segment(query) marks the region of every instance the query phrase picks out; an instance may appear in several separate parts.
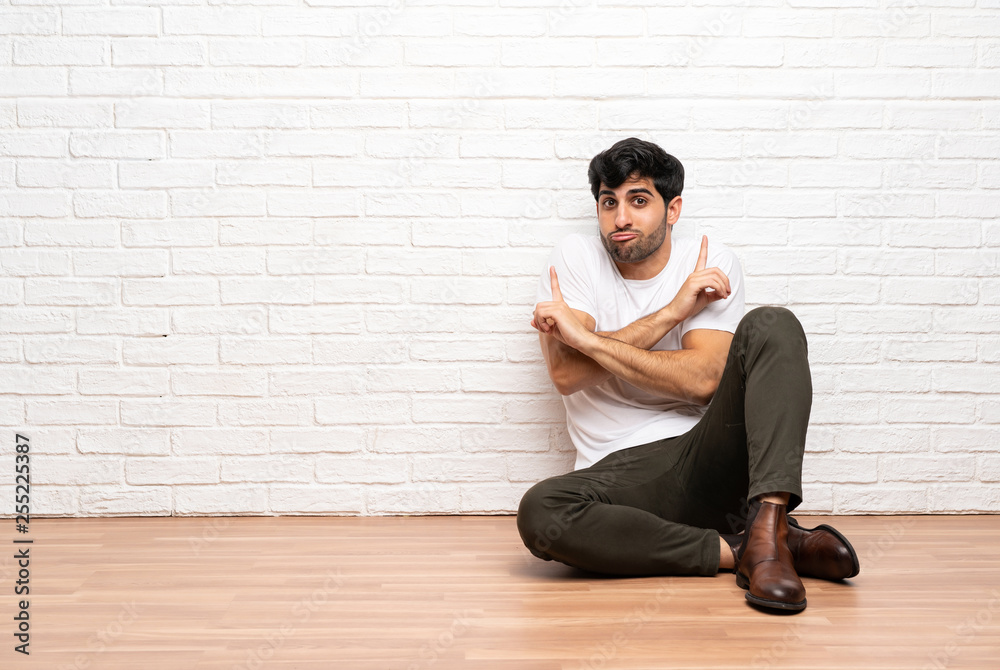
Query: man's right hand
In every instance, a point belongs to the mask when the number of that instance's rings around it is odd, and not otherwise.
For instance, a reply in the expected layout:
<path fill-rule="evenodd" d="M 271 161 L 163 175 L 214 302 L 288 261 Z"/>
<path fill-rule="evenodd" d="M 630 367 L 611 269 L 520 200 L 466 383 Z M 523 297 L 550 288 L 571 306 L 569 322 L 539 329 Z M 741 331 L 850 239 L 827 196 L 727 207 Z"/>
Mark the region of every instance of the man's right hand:
<path fill-rule="evenodd" d="M 706 268 L 708 251 L 708 237 L 703 235 L 700 253 L 695 269 L 688 277 L 675 297 L 668 306 L 678 323 L 697 314 L 709 304 L 717 300 L 729 298 L 731 290 L 729 280 L 726 274 L 718 267 Z"/>

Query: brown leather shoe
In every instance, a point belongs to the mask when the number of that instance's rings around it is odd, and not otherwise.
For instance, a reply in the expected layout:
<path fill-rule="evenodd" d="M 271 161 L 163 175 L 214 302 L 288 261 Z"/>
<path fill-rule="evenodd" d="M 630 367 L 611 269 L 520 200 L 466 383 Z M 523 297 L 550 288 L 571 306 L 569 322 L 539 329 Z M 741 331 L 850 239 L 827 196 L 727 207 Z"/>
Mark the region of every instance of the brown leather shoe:
<path fill-rule="evenodd" d="M 794 568 L 792 555 L 787 543 L 788 529 L 785 505 L 755 500 L 751 506 L 747 521 L 747 529 L 738 552 L 739 560 L 736 571 L 736 585 L 748 590 L 745 597 L 751 603 L 762 607 L 794 612 L 804 610 L 806 606 L 805 589 Z"/>
<path fill-rule="evenodd" d="M 790 515 L 787 519 L 788 529 L 788 546 L 793 558 L 795 570 L 799 575 L 835 581 L 846 579 L 856 576 L 860 570 L 859 560 L 856 552 L 848 540 L 834 528 L 824 524 L 812 529 L 804 528 Z"/>

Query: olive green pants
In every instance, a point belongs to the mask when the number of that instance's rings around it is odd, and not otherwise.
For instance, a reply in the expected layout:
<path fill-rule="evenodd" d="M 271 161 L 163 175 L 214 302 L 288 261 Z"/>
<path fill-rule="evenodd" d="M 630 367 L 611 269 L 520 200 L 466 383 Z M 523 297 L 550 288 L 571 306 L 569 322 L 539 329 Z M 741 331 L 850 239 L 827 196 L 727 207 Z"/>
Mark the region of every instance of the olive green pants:
<path fill-rule="evenodd" d="M 736 329 L 718 389 L 701 420 L 685 434 L 614 452 L 592 466 L 541 481 L 528 490 L 522 498 L 517 515 L 518 530 L 527 548 L 538 558 L 557 561 L 589 571 L 621 575 L 713 575 L 718 572 L 720 553 L 719 534 L 743 531 L 749 500 L 764 493 L 789 492 L 789 511 L 801 503 L 801 468 L 812 397 L 806 337 L 798 318 L 785 307 L 765 306 L 748 311 Z"/>

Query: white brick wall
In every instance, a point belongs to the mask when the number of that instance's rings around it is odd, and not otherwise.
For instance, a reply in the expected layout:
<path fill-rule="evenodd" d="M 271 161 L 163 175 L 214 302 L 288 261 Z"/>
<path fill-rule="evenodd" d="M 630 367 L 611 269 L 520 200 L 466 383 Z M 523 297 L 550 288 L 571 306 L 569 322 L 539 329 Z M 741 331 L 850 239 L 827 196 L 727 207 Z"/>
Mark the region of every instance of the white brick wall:
<path fill-rule="evenodd" d="M 439 2 L 264 0 L 250 2 L 74 0 L 36 3 L 0 0 L 0 424 L 7 428 L 0 453 L 11 466 L 15 431 L 31 436 L 34 513 L 46 515 L 215 514 L 390 514 L 511 512 L 530 483 L 571 468 L 573 457 L 558 397 L 548 381 L 529 319 L 537 276 L 552 244 L 566 234 L 595 228 L 585 166 L 595 153 L 632 134 L 655 141 L 683 161 L 688 184 L 677 235 L 707 235 L 738 250 L 746 273 L 748 306 L 785 304 L 799 316 L 809 335 L 815 394 L 804 475 L 808 510 L 856 513 L 1000 511 L 1000 96 L 1000 18 L 995 0 L 908 2 L 904 0 L 697 2 L 693 0 L 443 0 Z M 13 475 L 7 466 L 2 487 L 4 514 L 13 508 Z"/>

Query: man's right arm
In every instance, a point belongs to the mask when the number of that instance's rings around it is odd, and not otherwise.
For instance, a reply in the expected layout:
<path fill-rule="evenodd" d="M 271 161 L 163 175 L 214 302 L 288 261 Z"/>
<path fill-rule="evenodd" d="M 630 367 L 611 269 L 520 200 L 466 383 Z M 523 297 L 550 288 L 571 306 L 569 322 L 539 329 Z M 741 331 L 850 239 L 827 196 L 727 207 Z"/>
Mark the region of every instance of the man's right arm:
<path fill-rule="evenodd" d="M 552 335 L 539 331 L 541 346 L 550 377 L 559 393 L 563 395 L 569 395 L 585 388 L 602 383 L 613 375 L 591 358 L 576 349 L 565 344 Z M 680 322 L 673 314 L 669 305 L 632 323 L 617 331 L 596 333 L 601 336 L 614 339 L 642 349 L 650 349 Z M 594 317 L 582 311 L 570 308 L 578 321 L 593 333 L 596 326 Z"/>

